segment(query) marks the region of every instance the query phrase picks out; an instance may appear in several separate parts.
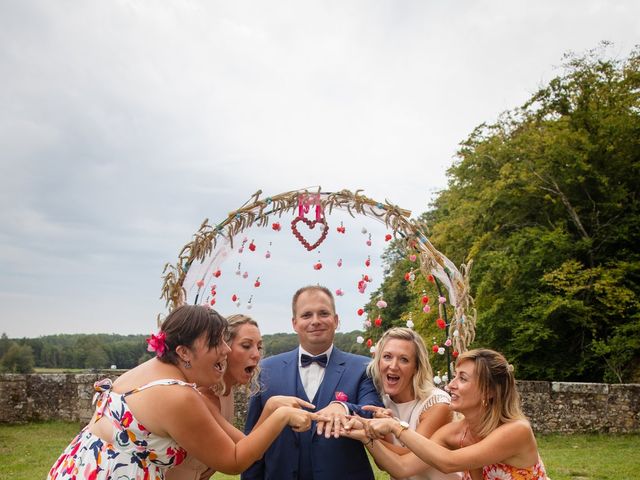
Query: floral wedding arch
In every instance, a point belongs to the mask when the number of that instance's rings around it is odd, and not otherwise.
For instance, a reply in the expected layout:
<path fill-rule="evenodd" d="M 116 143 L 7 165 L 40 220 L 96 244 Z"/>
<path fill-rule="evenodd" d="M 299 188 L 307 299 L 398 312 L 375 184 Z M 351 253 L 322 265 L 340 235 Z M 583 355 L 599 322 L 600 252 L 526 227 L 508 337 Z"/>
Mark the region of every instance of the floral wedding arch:
<path fill-rule="evenodd" d="M 412 282 L 420 275 L 436 285 L 439 293 L 439 326 L 443 331 L 443 340 L 434 345 L 434 352 L 456 355 L 465 351 L 475 336 L 476 314 L 469 291 L 468 268 L 463 265 L 460 270 L 431 244 L 426 235 L 426 225 L 409 218 L 411 212 L 390 203 L 376 201 L 362 194 L 362 190 L 326 192 L 319 187 L 314 190 L 304 189 L 263 197 L 261 191 L 255 192 L 245 204 L 213 226 L 206 218 L 191 241 L 182 248 L 176 264 L 166 263 L 163 273 L 162 297 L 170 310 L 186 302 L 215 304 L 216 282 L 221 273 L 221 266 L 228 257 L 231 250 L 241 242 L 238 251 L 255 250 L 253 240 L 247 246 L 248 238 L 238 239 L 244 232 L 254 227 L 270 229 L 276 232 L 285 229 L 285 221 L 290 223 L 289 228 L 302 247 L 309 251 L 316 249 L 325 239 L 331 230 L 327 218 L 335 210 L 347 212 L 351 217 L 364 216 L 384 223 L 387 230 L 385 241 L 395 240 L 397 246 L 411 258 L 415 267 L 406 272 L 405 281 Z M 362 294 L 366 286 L 367 276 L 363 275 L 358 285 Z M 375 328 L 369 320 L 364 327 Z M 345 233 L 342 224 L 335 230 Z M 323 267 L 319 263 L 313 267 L 318 269 Z M 255 282 L 256 287 L 260 285 L 259 277 Z"/>

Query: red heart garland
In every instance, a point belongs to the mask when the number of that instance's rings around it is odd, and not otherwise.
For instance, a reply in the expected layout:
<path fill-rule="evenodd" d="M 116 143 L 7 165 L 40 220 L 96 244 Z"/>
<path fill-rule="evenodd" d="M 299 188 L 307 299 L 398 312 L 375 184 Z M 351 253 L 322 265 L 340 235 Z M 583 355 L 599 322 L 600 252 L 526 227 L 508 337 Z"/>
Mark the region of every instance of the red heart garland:
<path fill-rule="evenodd" d="M 324 218 L 320 220 L 316 220 L 312 221 L 306 218 L 302 217 L 298 217 L 291 222 L 291 228 L 294 235 L 302 244 L 308 251 L 310 251 L 318 247 L 325 239 L 328 233 L 329 228 Z M 297 222 L 302 222 L 306 224 L 309 228 L 309 229 L 313 230 L 317 224 L 322 225 L 323 230 L 319 238 L 315 243 L 311 244 L 304 238 L 297 228 Z"/>

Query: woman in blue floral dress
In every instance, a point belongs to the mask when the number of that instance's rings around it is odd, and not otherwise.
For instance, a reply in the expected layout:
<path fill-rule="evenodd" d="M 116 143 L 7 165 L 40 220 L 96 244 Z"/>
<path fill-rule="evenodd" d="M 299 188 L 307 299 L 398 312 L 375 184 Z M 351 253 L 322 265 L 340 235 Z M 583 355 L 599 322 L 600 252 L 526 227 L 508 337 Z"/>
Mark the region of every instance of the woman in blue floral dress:
<path fill-rule="evenodd" d="M 287 425 L 297 432 L 309 429 L 316 415 L 297 408 L 285 406 L 278 408 L 249 435 L 236 443 L 228 434 L 229 425 L 209 410 L 194 385 L 211 386 L 220 382 L 223 372 L 223 367 L 229 348 L 223 339 L 227 321 L 216 312 L 205 306 L 191 306 L 183 305 L 172 312 L 163 324 L 158 335 L 152 335 L 148 341 L 150 350 L 156 352 L 156 357 L 125 373 L 112 384 L 109 379 L 96 383 L 96 412 L 87 426 L 77 435 L 50 469 L 48 479 L 84 479 L 155 480 L 164 478 L 165 470 L 182 462 L 187 452 L 217 471 L 233 474 L 241 472 L 262 456 L 270 444 Z"/>

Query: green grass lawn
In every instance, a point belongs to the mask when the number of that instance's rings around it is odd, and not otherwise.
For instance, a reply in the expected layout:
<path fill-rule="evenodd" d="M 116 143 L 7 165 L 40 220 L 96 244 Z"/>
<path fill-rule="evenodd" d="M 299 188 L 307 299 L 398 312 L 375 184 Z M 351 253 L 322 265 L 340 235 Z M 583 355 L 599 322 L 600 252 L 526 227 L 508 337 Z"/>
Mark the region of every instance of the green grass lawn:
<path fill-rule="evenodd" d="M 626 435 L 550 435 L 538 436 L 539 447 L 549 475 L 554 480 L 629 480 L 638 478 L 640 467 L 640 434 Z M 81 427 L 76 423 L 55 422 L 21 425 L 0 425 L 0 480 L 21 480 L 44 479 L 54 461 Z M 240 476 L 231 476 L 218 473 L 213 478 L 217 480 L 237 480 Z M 376 470 L 376 480 L 389 479 L 388 475 Z"/>

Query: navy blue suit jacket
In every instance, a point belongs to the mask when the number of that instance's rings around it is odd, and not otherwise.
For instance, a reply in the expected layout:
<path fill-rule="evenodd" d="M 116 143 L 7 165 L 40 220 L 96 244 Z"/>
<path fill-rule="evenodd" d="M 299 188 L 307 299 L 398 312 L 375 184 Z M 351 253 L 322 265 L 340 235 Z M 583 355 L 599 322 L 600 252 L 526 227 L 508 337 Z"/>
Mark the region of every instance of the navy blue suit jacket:
<path fill-rule="evenodd" d="M 280 480 L 287 479 L 314 480 L 373 480 L 374 476 L 365 450 L 361 442 L 346 438 L 326 438 L 315 433 L 315 423 L 310 431 L 297 433 L 286 426 L 262 458 L 241 475 L 242 480 Z M 266 402 L 271 396 L 278 395 L 296 396 L 313 403 L 319 411 L 335 399 L 336 392 L 341 391 L 347 394 L 350 413 L 370 417 L 370 413 L 360 409 L 365 405 L 383 406 L 371 379 L 366 376 L 366 367 L 370 360 L 366 357 L 341 351 L 334 346 L 326 368 L 323 380 L 314 399 L 307 399 L 298 371 L 298 349 L 262 360 L 260 378 L 264 389 L 250 400 L 245 432 L 250 432 L 259 418 Z"/>

